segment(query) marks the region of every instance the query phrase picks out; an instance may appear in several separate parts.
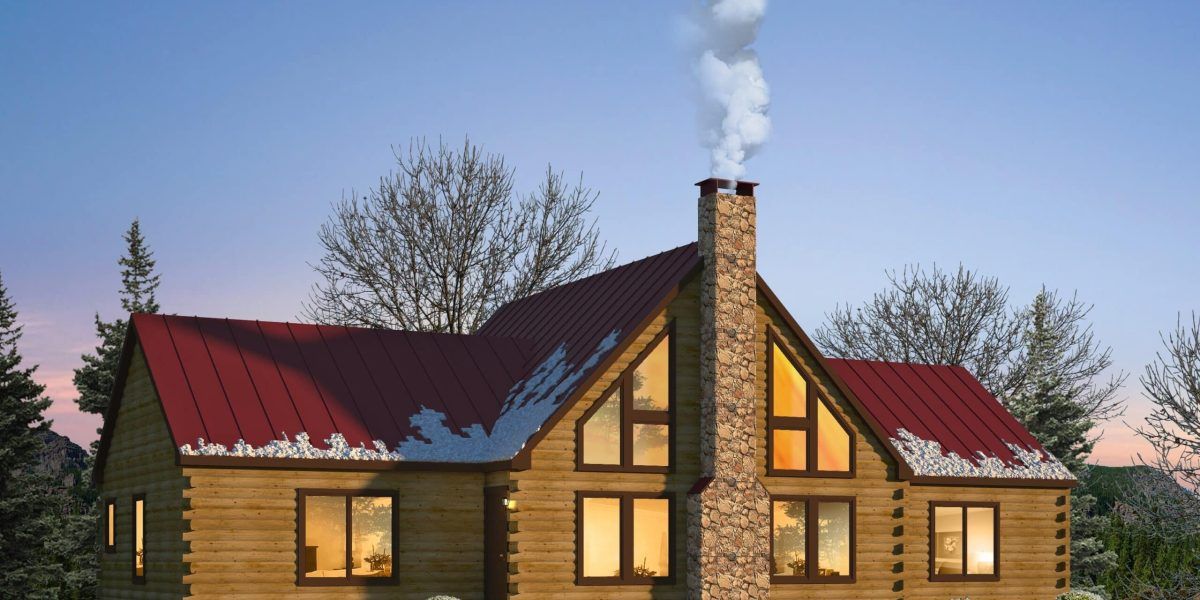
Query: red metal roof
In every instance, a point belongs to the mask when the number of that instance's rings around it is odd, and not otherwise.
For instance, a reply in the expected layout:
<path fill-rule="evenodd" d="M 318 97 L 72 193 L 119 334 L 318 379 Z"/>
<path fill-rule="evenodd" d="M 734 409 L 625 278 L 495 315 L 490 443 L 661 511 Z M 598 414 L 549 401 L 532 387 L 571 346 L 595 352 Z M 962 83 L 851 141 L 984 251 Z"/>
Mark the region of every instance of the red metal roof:
<path fill-rule="evenodd" d="M 904 429 L 925 440 L 938 442 L 944 450 L 978 463 L 977 453 L 996 457 L 1007 463 L 1020 463 L 1007 444 L 1013 444 L 1041 452 L 1045 451 L 1035 438 L 963 367 L 844 359 L 826 359 L 826 363 L 858 399 L 864 411 L 864 417 L 872 420 L 893 438 L 900 438 L 899 430 Z"/>
<path fill-rule="evenodd" d="M 505 392 L 523 374 L 513 357 L 529 357 L 531 344 L 501 337 L 419 333 L 332 326 L 189 317 L 135 314 L 132 323 L 144 352 L 176 445 L 196 444 L 199 439 L 231 446 L 240 439 L 256 447 L 281 437 L 307 431 L 316 445 L 334 433 L 341 433 L 351 445 L 381 440 L 393 445 L 414 434 L 408 418 L 424 405 L 446 414 L 449 426 L 494 422 Z"/>
<path fill-rule="evenodd" d="M 382 441 L 391 449 L 407 438 L 425 439 L 411 419 L 425 408 L 444 415 L 444 425 L 453 433 L 466 437 L 475 425 L 490 433 L 508 398 L 517 396 L 518 385 L 560 349 L 565 350 L 567 363 L 582 370 L 577 380 L 585 380 L 604 360 L 585 368 L 585 359 L 593 356 L 606 338 L 626 336 L 653 313 L 668 292 L 700 263 L 695 243 L 684 246 L 516 301 L 501 308 L 477 335 L 437 334 L 318 325 L 140 314 L 132 315 L 132 331 L 142 346 L 176 446 L 197 445 L 200 439 L 232 448 L 240 439 L 254 448 L 304 431 L 317 448 L 327 448 L 324 440 L 339 432 L 351 447 Z M 523 445 L 536 428 L 516 442 Z"/>

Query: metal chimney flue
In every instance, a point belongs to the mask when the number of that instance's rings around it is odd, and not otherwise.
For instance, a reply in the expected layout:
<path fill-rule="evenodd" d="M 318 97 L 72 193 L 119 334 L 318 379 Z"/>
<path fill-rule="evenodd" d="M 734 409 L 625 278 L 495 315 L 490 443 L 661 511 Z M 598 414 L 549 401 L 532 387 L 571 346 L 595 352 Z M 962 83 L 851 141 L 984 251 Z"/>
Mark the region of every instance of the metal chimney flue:
<path fill-rule="evenodd" d="M 754 189 L 758 184 L 757 182 L 745 181 L 738 181 L 729 179 L 715 178 L 709 178 L 696 183 L 695 185 L 700 187 L 700 195 L 701 197 L 717 193 L 721 190 L 732 190 L 736 195 L 743 196 L 754 196 Z"/>

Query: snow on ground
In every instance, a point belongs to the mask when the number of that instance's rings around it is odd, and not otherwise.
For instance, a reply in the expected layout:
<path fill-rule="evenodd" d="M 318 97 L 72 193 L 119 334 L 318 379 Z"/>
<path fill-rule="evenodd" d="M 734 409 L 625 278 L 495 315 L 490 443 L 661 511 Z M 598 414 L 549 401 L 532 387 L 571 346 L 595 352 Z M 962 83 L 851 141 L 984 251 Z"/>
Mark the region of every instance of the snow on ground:
<path fill-rule="evenodd" d="M 614 330 L 600 342 L 587 359 L 577 366 L 568 364 L 566 347 L 563 343 L 525 379 L 514 384 L 506 398 L 499 417 L 489 434 L 480 424 L 472 424 L 461 433 L 450 430 L 445 424 L 446 414 L 425 406 L 409 420 L 421 437 L 408 437 L 391 450 L 384 441 L 372 441 L 373 448 L 349 445 L 343 434 L 335 433 L 324 440 L 327 448 L 313 446 L 307 433 L 299 432 L 290 440 L 285 432 L 278 439 L 256 448 L 240 439 L 232 448 L 198 439 L 196 447 L 186 443 L 178 449 L 184 456 L 233 456 L 237 457 L 480 463 L 511 459 L 575 389 L 584 375 L 592 370 L 617 344 L 619 332 Z"/>
<path fill-rule="evenodd" d="M 1024 448 L 1016 444 L 1004 443 L 1010 448 L 1020 464 L 1009 463 L 995 456 L 988 456 L 978 451 L 973 461 L 966 459 L 953 452 L 945 452 L 939 442 L 923 439 L 902 427 L 897 432 L 898 437 L 891 438 L 891 442 L 917 476 L 1000 478 L 1005 479 L 1043 479 L 1070 480 L 1075 478 L 1061 463 L 1047 452 Z"/>

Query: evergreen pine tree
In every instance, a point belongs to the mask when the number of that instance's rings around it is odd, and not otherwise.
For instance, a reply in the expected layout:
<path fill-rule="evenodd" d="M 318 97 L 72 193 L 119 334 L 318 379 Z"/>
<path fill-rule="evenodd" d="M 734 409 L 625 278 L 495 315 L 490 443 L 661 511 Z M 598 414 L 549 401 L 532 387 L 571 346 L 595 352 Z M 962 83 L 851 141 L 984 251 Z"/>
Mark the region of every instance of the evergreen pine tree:
<path fill-rule="evenodd" d="M 75 370 L 74 381 L 79 397 L 76 401 L 82 411 L 104 415 L 107 409 L 115 378 L 127 324 L 124 317 L 105 322 L 96 312 L 94 323 L 99 342 L 93 354 L 82 355 L 83 366 Z M 122 288 L 120 292 L 120 301 L 124 313 L 146 312 L 154 313 L 160 310 L 156 297 L 160 276 L 154 273 L 155 261 L 140 230 L 140 222 L 135 219 L 123 237 L 127 245 L 126 254 L 117 261 L 121 267 Z"/>
<path fill-rule="evenodd" d="M 1008 408 L 1039 442 L 1080 480 L 1085 480 L 1086 461 L 1096 442 L 1088 435 L 1094 424 L 1095 406 L 1110 402 L 1116 386 L 1111 382 L 1098 388 L 1092 385 L 1092 377 L 1108 366 L 1107 351 L 1097 353 L 1089 331 L 1080 324 L 1088 311 L 1074 300 L 1062 306 L 1053 292 L 1042 289 L 1028 309 L 1028 322 L 1023 337 L 1022 383 L 1006 402 Z M 1072 491 L 1071 533 L 1072 586 L 1077 589 L 1100 592 L 1099 580 L 1105 572 L 1116 564 L 1116 553 L 1106 549 L 1103 539 L 1106 522 L 1094 514 L 1095 498 L 1082 489 Z"/>
<path fill-rule="evenodd" d="M 45 561 L 45 542 L 53 533 L 53 524 L 49 517 L 51 504 L 45 480 L 33 467 L 42 444 L 41 436 L 49 427 L 42 414 L 51 401 L 43 396 L 44 388 L 32 379 L 36 367 L 23 367 L 18 345 L 22 332 L 15 306 L 0 279 L 0 524 L 0 598 L 55 597 L 51 592 L 42 592 L 52 585 L 55 569 Z"/>

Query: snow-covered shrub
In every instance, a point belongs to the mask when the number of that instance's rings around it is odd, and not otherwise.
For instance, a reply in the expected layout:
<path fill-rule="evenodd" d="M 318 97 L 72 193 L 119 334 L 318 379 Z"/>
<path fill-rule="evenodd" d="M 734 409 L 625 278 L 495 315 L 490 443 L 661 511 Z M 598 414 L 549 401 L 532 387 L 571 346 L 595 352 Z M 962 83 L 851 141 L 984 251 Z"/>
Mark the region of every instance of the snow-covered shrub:
<path fill-rule="evenodd" d="M 1059 595 L 1056 600 L 1106 600 L 1101 596 L 1091 592 L 1079 590 L 1076 590 Z"/>

